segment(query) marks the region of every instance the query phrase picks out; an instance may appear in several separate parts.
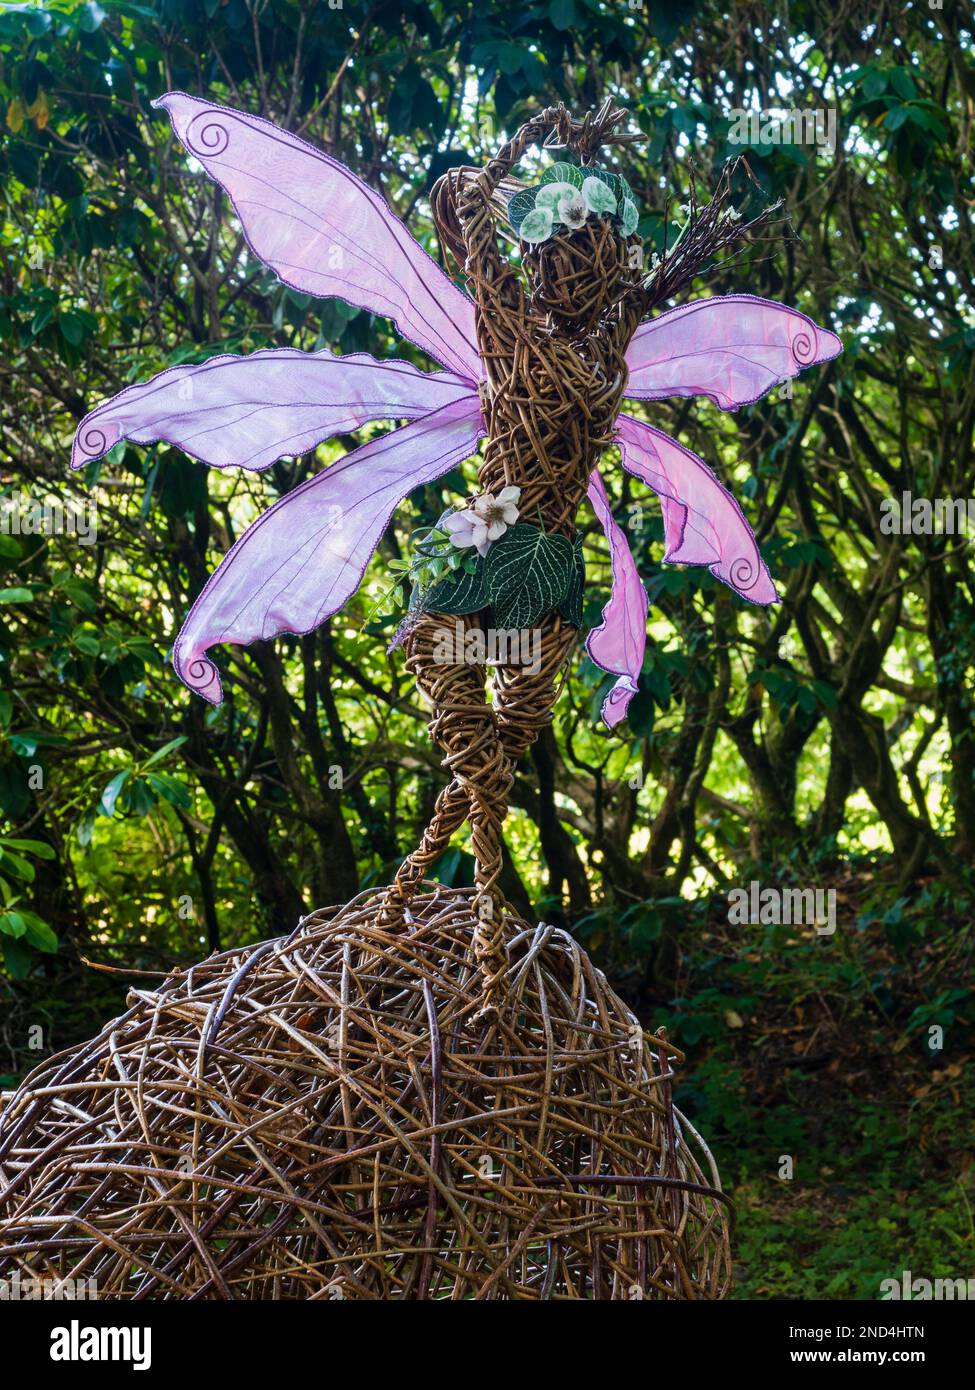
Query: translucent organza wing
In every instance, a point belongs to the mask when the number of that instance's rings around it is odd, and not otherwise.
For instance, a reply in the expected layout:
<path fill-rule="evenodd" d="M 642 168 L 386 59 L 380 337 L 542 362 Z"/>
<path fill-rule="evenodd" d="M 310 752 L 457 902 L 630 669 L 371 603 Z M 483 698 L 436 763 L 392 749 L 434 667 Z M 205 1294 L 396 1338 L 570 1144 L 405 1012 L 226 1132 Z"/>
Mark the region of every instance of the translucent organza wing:
<path fill-rule="evenodd" d="M 835 357 L 843 349 L 839 338 L 795 309 L 750 295 L 727 295 L 692 302 L 640 324 L 625 355 L 629 373 L 626 396 L 642 399 L 703 395 L 726 411 L 754 402 L 806 368 Z"/>
<path fill-rule="evenodd" d="M 378 195 L 341 163 L 266 120 L 172 91 L 152 104 L 167 111 L 176 135 L 189 152 L 227 192 L 254 254 L 273 269 L 284 283 L 318 297 L 334 296 L 395 321 L 400 333 L 449 369 L 476 381 L 482 374 L 474 336 L 474 303 L 450 281 Z"/>
<path fill-rule="evenodd" d="M 655 491 L 660 497 L 664 521 L 666 561 L 707 565 L 712 574 L 751 602 L 764 605 L 778 601 L 777 592 L 759 551 L 757 541 L 736 499 L 720 482 L 703 460 L 667 435 L 623 413 L 617 418 L 617 438 L 621 448 L 624 468 Z"/>
<path fill-rule="evenodd" d="M 358 448 L 281 499 L 258 518 L 228 552 L 195 602 L 175 643 L 173 659 L 177 674 L 190 688 L 216 705 L 223 698 L 219 675 L 207 652 L 216 643 L 245 644 L 284 632 L 307 633 L 340 609 L 356 590 L 395 508 L 414 487 L 436 479 L 470 455 L 484 431 L 478 396 L 469 396 Z"/>
<path fill-rule="evenodd" d="M 590 632 L 586 642 L 587 651 L 594 664 L 619 677 L 602 704 L 601 717 L 610 728 L 615 727 L 626 715 L 630 702 L 637 691 L 637 683 L 644 659 L 648 605 L 647 594 L 639 575 L 625 534 L 613 516 L 605 486 L 598 471 L 594 470 L 590 478 L 588 496 L 609 543 L 612 574 L 612 595 L 603 610 L 601 623 Z"/>
<path fill-rule="evenodd" d="M 204 363 L 171 367 L 146 382 L 129 387 L 88 414 L 77 429 L 72 452 L 72 468 L 79 468 L 108 451 L 122 438 L 141 444 L 162 440 L 215 467 L 240 466 L 259 471 L 281 457 L 300 454 L 338 433 L 355 430 L 368 421 L 379 419 L 410 420 L 472 394 L 471 382 L 448 372 L 425 373 L 404 361 L 379 361 L 364 353 L 339 357 L 327 351 L 307 354 L 296 349 L 258 351 L 249 356 L 219 355 Z"/>

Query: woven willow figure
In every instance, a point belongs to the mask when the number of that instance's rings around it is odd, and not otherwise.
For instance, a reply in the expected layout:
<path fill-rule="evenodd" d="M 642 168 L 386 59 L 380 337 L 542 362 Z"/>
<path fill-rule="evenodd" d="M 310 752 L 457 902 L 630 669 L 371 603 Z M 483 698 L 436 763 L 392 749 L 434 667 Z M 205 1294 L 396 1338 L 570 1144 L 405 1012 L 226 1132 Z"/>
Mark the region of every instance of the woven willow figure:
<path fill-rule="evenodd" d="M 501 184 L 527 147 L 554 128 L 560 145 L 581 157 L 583 171 L 625 114 L 606 105 L 596 121 L 573 122 L 564 108 L 547 109 L 521 129 L 481 174 L 444 176 L 433 195 L 440 237 L 460 261 L 475 293 L 477 342 L 486 373 L 481 388 L 487 432 L 477 483 L 484 494 L 518 487 L 520 514 L 536 518 L 544 533 L 575 539 L 578 514 L 601 451 L 611 443 L 627 376 L 625 353 L 648 301 L 639 257 L 628 263 L 626 239 L 610 217 L 588 218 L 579 230 L 562 234 L 524 257 L 529 286 L 498 243 L 495 200 Z M 501 867 L 501 836 L 515 764 L 550 719 L 578 629 L 556 610 L 539 616 L 540 658 L 531 663 L 500 664 L 495 672 L 492 704 L 485 699 L 485 670 L 459 657 L 452 665 L 436 658 L 437 637 L 454 617 L 431 609 L 418 618 L 405 639 L 409 667 L 433 706 L 432 734 L 445 753 L 451 777 L 420 846 L 405 862 L 390 893 L 389 910 L 393 916 L 444 850 L 455 828 L 468 816 L 476 865 L 478 928 L 474 947 L 484 975 L 484 1009 L 489 1013 L 506 966 L 501 925 L 503 903 L 496 886 Z M 467 624 L 487 625 L 494 621 L 490 609 L 466 616 Z"/>
<path fill-rule="evenodd" d="M 839 350 L 837 339 L 794 310 L 745 295 L 711 298 L 649 317 L 724 247 L 768 224 L 768 212 L 744 225 L 729 206 L 730 178 L 688 220 L 674 247 L 644 274 L 629 185 L 595 163 L 602 147 L 628 142 L 612 103 L 579 122 L 558 106 L 529 121 L 483 170 L 456 170 L 435 188 L 436 226 L 475 291 L 472 301 L 430 260 L 380 198 L 339 163 L 266 121 L 175 92 L 159 100 L 184 146 L 229 194 L 253 253 L 304 294 L 340 297 L 388 319 L 444 368 L 426 373 L 407 362 L 284 349 L 172 368 L 98 406 L 79 426 L 72 463 L 80 468 L 123 440 L 165 440 L 213 466 L 260 468 L 376 418 L 408 421 L 318 473 L 266 511 L 233 546 L 197 599 L 174 645 L 174 667 L 187 686 L 215 704 L 222 695 L 210 647 L 312 630 L 353 595 L 397 505 L 484 447 L 475 499 L 449 512 L 418 552 L 411 612 L 401 632 L 409 666 L 433 707 L 431 728 L 450 775 L 429 828 L 390 886 L 305 918 L 288 937 L 225 952 L 130 993 L 128 1011 L 88 1044 L 43 1062 L 0 1110 L 0 1276 L 96 1279 L 102 1298 L 722 1298 L 730 1283 L 728 1205 L 707 1146 L 671 1103 L 672 1078 L 682 1056 L 661 1031 L 650 1038 L 566 931 L 521 921 L 498 893 L 502 829 L 515 763 L 549 721 L 580 622 L 584 568 L 575 533 L 586 494 L 609 540 L 613 591 L 586 649 L 612 678 L 602 709 L 608 727 L 624 718 L 642 669 L 648 600 L 596 466 L 605 445 L 619 443 L 625 468 L 660 496 L 668 561 L 702 565 L 754 603 L 775 602 L 776 592 L 739 506 L 700 459 L 656 429 L 619 411 L 622 398 L 701 394 L 731 410 Z M 537 637 L 531 661 L 509 654 L 498 662 L 488 703 L 485 659 L 444 654 L 442 637 L 509 626 Z M 422 881 L 466 817 L 477 864 L 473 893 Z M 528 145 L 543 138 L 569 155 L 528 189 L 511 172 Z M 500 217 L 522 243 L 521 270 L 499 247 Z"/>

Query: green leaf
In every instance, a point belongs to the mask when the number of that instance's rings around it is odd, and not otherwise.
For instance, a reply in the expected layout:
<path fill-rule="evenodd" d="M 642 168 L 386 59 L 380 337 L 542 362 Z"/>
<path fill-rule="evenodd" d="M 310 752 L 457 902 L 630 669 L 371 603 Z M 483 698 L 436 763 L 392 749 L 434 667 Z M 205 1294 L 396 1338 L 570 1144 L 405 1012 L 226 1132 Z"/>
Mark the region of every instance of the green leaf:
<path fill-rule="evenodd" d="M 652 695 L 647 690 L 640 690 L 631 701 L 627 713 L 627 717 L 630 731 L 634 737 L 639 738 L 649 737 L 653 730 L 655 715 L 655 709 Z"/>
<path fill-rule="evenodd" d="M 91 812 L 87 812 L 80 819 L 76 828 L 76 833 L 79 845 L 85 849 L 89 846 L 93 837 L 95 818 L 95 814 Z"/>
<path fill-rule="evenodd" d="M 9 911 L 0 915 L 0 932 L 11 938 L 16 939 L 23 937 L 27 931 L 27 922 L 21 913 L 14 911 Z"/>
<path fill-rule="evenodd" d="M 30 802 L 30 791 L 25 773 L 20 764 L 13 760 L 0 765 L 0 807 L 11 820 L 21 820 Z"/>
<path fill-rule="evenodd" d="M 28 861 L 6 849 L 0 848 L 0 869 L 14 877 L 30 882 L 35 880 L 35 870 L 33 865 Z"/>
<path fill-rule="evenodd" d="M 147 770 L 167 756 L 170 752 L 184 744 L 187 740 L 187 736 L 178 736 L 168 742 L 152 754 L 143 765 Z"/>
<path fill-rule="evenodd" d="M 70 578 L 60 586 L 62 592 L 69 598 L 73 605 L 85 613 L 92 614 L 97 613 L 97 599 L 81 581 Z"/>
<path fill-rule="evenodd" d="M 574 0 L 550 0 L 549 9 L 549 18 L 553 28 L 561 32 L 571 29 L 576 20 L 575 5 Z"/>
<path fill-rule="evenodd" d="M 496 52 L 497 65 L 502 74 L 511 76 L 520 71 L 528 51 L 517 44 L 509 42 L 503 42 L 497 45 Z"/>
<path fill-rule="evenodd" d="M 106 786 L 102 795 L 99 808 L 101 814 L 106 817 L 111 818 L 114 814 L 117 801 L 122 790 L 130 775 L 130 770 L 124 770 L 113 777 Z"/>
<path fill-rule="evenodd" d="M 32 854 L 41 859 L 52 860 L 56 858 L 56 851 L 49 843 L 32 839 L 14 838 L 10 838 L 0 841 L 0 848 L 11 848 Z"/>
<path fill-rule="evenodd" d="M 581 190 L 583 183 L 584 175 L 578 167 L 567 162 L 556 162 L 543 173 L 539 184 L 544 185 L 556 182 L 565 182 L 570 184 L 575 188 Z"/>
<path fill-rule="evenodd" d="M 89 3 L 83 6 L 79 13 L 78 22 L 81 29 L 88 33 L 95 33 L 106 17 L 106 11 L 93 0 Z"/>
<path fill-rule="evenodd" d="M 887 73 L 875 68 L 869 68 L 866 72 L 861 89 L 866 100 L 874 101 L 886 91 L 888 83 Z"/>
<path fill-rule="evenodd" d="M 520 523 L 508 529 L 501 539 L 493 544 L 485 560 L 484 570 L 488 593 L 498 627 L 522 629 L 529 627 L 555 608 L 566 594 L 572 579 L 575 562 L 573 545 L 565 536 L 547 533 L 532 525 Z"/>
<path fill-rule="evenodd" d="M 55 953 L 58 949 L 58 937 L 49 925 L 33 913 L 26 912 L 21 915 L 26 919 L 27 925 L 25 940 L 36 949 L 46 953 Z"/>
<path fill-rule="evenodd" d="M 146 815 L 156 805 L 156 798 L 148 780 L 137 775 L 128 785 L 122 799 L 122 809 L 138 815 Z M 158 774 L 150 774 L 151 777 Z"/>
<path fill-rule="evenodd" d="M 896 66 L 890 74 L 890 85 L 899 97 L 905 100 L 911 100 L 917 96 L 917 88 L 913 79 L 906 67 Z"/>
<path fill-rule="evenodd" d="M 31 590 L 25 587 L 12 587 L 8 588 L 0 589 L 0 603 L 23 603 L 31 601 L 34 596 Z"/>
<path fill-rule="evenodd" d="M 66 341 L 73 346 L 79 346 L 85 336 L 85 323 L 77 314 L 70 312 L 61 315 L 59 319 L 59 328 Z"/>
<path fill-rule="evenodd" d="M 189 790 L 185 783 L 169 775 L 156 773 L 149 773 L 147 779 L 149 783 L 156 792 L 167 801 L 185 810 L 190 809 L 191 799 Z"/>
<path fill-rule="evenodd" d="M 22 980 L 27 977 L 34 962 L 33 954 L 21 941 L 17 941 L 4 937 L 2 944 L 3 959 L 6 967 L 15 980 Z"/>
<path fill-rule="evenodd" d="M 836 709 L 838 705 L 837 695 L 833 687 L 826 682 L 818 680 L 813 680 L 812 687 L 816 695 L 818 701 L 824 708 L 831 709 Z"/>
<path fill-rule="evenodd" d="M 138 638 L 129 638 L 125 644 L 127 651 L 145 663 L 156 665 L 160 663 L 159 655 L 152 643 L 146 639 Z"/>
<path fill-rule="evenodd" d="M 583 597 L 585 582 L 585 566 L 582 550 L 581 536 L 574 542 L 574 562 L 568 587 L 558 607 L 559 614 L 566 621 L 577 627 L 581 627 L 583 620 Z"/>
<path fill-rule="evenodd" d="M 443 581 L 426 592 L 421 599 L 423 610 L 459 615 L 477 612 L 488 605 L 483 562 L 480 562 L 472 573 L 462 570 L 457 576 Z"/>
<path fill-rule="evenodd" d="M 508 220 L 515 231 L 519 232 L 525 217 L 534 210 L 535 205 L 536 191 L 533 187 L 521 190 L 513 195 L 508 202 L 507 211 Z"/>

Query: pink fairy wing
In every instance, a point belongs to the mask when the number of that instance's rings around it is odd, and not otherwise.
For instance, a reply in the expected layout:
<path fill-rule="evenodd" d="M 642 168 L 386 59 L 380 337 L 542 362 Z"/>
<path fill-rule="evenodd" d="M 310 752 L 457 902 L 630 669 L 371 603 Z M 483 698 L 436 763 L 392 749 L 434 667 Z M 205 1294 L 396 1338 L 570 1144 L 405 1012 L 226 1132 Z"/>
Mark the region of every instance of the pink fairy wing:
<path fill-rule="evenodd" d="M 703 460 L 667 435 L 623 413 L 615 422 L 624 468 L 659 494 L 665 523 L 665 561 L 707 565 L 714 575 L 751 602 L 764 605 L 778 601 L 778 596 L 751 529 L 737 501 L 719 481 Z"/>
<path fill-rule="evenodd" d="M 72 468 L 79 468 L 104 454 L 123 438 L 139 443 L 163 440 L 214 467 L 240 466 L 259 471 L 285 455 L 298 455 L 337 433 L 353 430 L 374 419 L 412 419 L 471 394 L 471 383 L 449 372 L 426 373 L 403 361 L 379 361 L 364 353 L 340 357 L 326 351 L 310 354 L 295 349 L 262 350 L 246 357 L 222 354 L 202 364 L 171 367 L 146 382 L 129 387 L 88 414 L 77 429 L 72 454 Z"/>
<path fill-rule="evenodd" d="M 637 690 L 637 683 L 644 657 L 648 608 L 647 594 L 636 568 L 625 534 L 614 518 L 603 481 L 598 471 L 593 470 L 588 489 L 588 496 L 609 542 L 612 571 L 612 589 L 610 598 L 603 611 L 601 624 L 590 632 L 585 647 L 592 661 L 604 670 L 620 676 L 602 704 L 601 717 L 610 728 L 615 727 L 626 715 L 629 704 Z"/>
<path fill-rule="evenodd" d="M 173 662 L 179 677 L 193 690 L 216 705 L 222 700 L 222 682 L 206 651 L 217 643 L 245 644 L 284 632 L 307 633 L 341 608 L 357 588 L 396 506 L 413 488 L 437 478 L 471 454 L 484 431 L 478 396 L 471 394 L 355 450 L 278 501 L 257 519 L 224 557 L 193 606 L 174 646 Z"/>
<path fill-rule="evenodd" d="M 630 377 L 624 394 L 631 398 L 651 399 L 675 396 L 704 395 L 725 411 L 757 401 L 775 386 L 806 368 L 837 356 L 842 349 L 840 339 L 795 309 L 750 295 L 728 295 L 692 302 L 647 321 L 638 328 L 625 355 Z"/>
<path fill-rule="evenodd" d="M 482 372 L 475 343 L 473 302 L 450 281 L 378 195 L 340 163 L 269 121 L 172 91 L 152 103 L 168 112 L 174 131 L 187 150 L 228 193 L 252 251 L 289 286 L 319 297 L 335 296 L 396 322 L 400 333 L 444 365 L 475 382 Z"/>

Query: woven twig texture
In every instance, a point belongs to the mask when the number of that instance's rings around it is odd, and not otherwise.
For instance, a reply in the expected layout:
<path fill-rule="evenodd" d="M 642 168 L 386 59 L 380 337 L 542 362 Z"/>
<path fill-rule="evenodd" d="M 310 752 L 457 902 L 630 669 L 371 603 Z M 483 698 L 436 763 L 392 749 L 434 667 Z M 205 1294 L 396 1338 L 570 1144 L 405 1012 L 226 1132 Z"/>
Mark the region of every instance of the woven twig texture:
<path fill-rule="evenodd" d="M 476 331 L 485 376 L 481 388 L 487 433 L 478 484 L 487 493 L 517 485 L 521 518 L 572 540 L 593 467 L 612 437 L 626 379 L 625 351 L 646 304 L 638 271 L 629 269 L 628 243 L 608 219 L 592 220 L 576 232 L 563 231 L 541 249 L 525 250 L 524 273 L 499 248 L 496 223 L 498 190 L 528 146 L 549 133 L 589 161 L 602 145 L 629 138 L 613 134 L 625 113 L 607 102 L 598 114 L 575 122 L 564 107 L 550 108 L 522 127 L 483 171 L 452 171 L 434 189 L 433 205 L 441 240 L 462 263 L 476 302 Z M 537 669 L 503 662 L 494 673 L 492 703 L 486 702 L 484 668 L 436 658 L 438 631 L 454 629 L 456 618 L 427 612 L 404 639 L 409 667 L 432 706 L 431 732 L 451 776 L 421 843 L 400 869 L 386 903 L 386 921 L 394 923 L 419 882 L 465 818 L 469 820 L 477 886 L 477 955 L 483 972 L 483 1013 L 502 1007 L 501 902 L 497 889 L 503 827 L 515 763 L 550 722 L 577 630 L 556 614 L 543 615 L 536 627 L 543 655 Z M 492 623 L 490 609 L 466 619 L 467 626 Z"/>
<path fill-rule="evenodd" d="M 510 1015 L 476 1029 L 469 1024 L 481 1001 L 470 893 L 430 885 L 407 914 L 407 931 L 390 932 L 377 925 L 378 895 L 362 895 L 344 908 L 314 914 L 289 938 L 217 956 L 130 995 L 130 1010 L 87 1045 L 43 1064 L 7 1102 L 0 1120 L 0 1276 L 96 1279 L 100 1298 L 300 1299 L 714 1299 L 728 1287 L 727 1209 L 710 1156 L 668 1100 L 675 1049 L 647 1036 L 572 938 L 554 927 L 531 927 L 506 909 L 502 921 Z"/>

